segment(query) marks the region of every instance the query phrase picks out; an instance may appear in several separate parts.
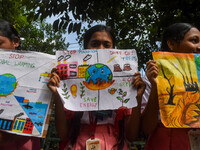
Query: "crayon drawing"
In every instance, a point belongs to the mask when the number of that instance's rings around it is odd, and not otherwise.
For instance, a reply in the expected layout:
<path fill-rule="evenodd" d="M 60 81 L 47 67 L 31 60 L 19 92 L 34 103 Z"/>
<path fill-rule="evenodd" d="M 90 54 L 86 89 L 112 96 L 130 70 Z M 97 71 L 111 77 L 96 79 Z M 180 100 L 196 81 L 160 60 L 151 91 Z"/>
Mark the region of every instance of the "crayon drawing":
<path fill-rule="evenodd" d="M 76 111 L 99 110 L 117 109 L 123 106 L 124 107 L 131 108 L 137 106 L 136 95 L 136 90 L 132 88 L 132 84 L 131 83 L 134 77 L 134 73 L 137 72 L 137 56 L 135 50 L 118 50 L 113 49 L 109 50 L 82 50 L 60 51 L 56 51 L 57 65 L 57 72 L 61 79 L 61 84 L 60 88 L 57 88 L 66 108 L 70 110 Z"/>
<path fill-rule="evenodd" d="M 153 56 L 154 60 L 156 60 L 159 67 L 159 74 L 157 78 L 158 84 L 157 84 L 161 119 L 163 123 L 166 127 L 181 128 L 200 128 L 200 122 L 199 120 L 200 116 L 200 105 L 199 82 L 199 58 L 200 54 L 186 54 L 180 53 L 158 52 L 153 52 Z"/>
<path fill-rule="evenodd" d="M 0 68 L 1 66 L 0 76 L 0 130 L 3 131 L 15 134 L 32 136 L 41 137 L 45 137 L 47 132 L 48 125 L 50 112 L 52 106 L 51 97 L 51 93 L 46 84 L 49 79 L 51 75 L 50 73 L 52 68 L 55 66 L 55 57 L 51 55 L 41 53 L 24 51 L 18 51 L 0 50 Z"/>

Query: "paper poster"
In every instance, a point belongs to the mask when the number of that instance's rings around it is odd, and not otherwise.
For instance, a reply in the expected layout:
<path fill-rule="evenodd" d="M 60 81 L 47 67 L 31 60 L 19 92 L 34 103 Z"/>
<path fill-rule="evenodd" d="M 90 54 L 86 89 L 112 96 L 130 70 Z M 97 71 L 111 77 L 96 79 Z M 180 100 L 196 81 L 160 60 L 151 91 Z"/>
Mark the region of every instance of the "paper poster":
<path fill-rule="evenodd" d="M 157 78 L 158 84 L 157 83 L 160 110 L 162 123 L 167 127 L 180 128 L 200 128 L 200 96 L 199 91 L 200 69 L 200 55 L 198 54 L 171 53 L 165 52 L 154 52 L 153 55 L 154 60 L 156 60 L 159 67 L 159 74 Z"/>
<path fill-rule="evenodd" d="M 132 82 L 134 73 L 137 72 L 138 65 L 137 60 L 136 50 L 120 50 L 112 49 L 110 50 L 82 50 L 60 51 L 56 51 L 57 67 L 57 72 L 61 79 L 60 88 L 59 86 L 58 91 L 64 103 L 64 105 L 67 109 L 75 111 L 83 111 L 102 110 L 117 109 L 123 107 L 131 108 L 137 106 L 136 95 L 136 89 L 132 88 Z"/>
<path fill-rule="evenodd" d="M 46 84 L 50 77 L 51 70 L 55 65 L 55 56 L 47 54 L 36 52 L 20 51 L 16 51 L 0 50 L 0 106 L 0 129 L 4 131 L 22 135 L 42 137 L 46 136 L 47 131 L 50 112 L 51 98 L 52 94 L 48 88 Z"/>

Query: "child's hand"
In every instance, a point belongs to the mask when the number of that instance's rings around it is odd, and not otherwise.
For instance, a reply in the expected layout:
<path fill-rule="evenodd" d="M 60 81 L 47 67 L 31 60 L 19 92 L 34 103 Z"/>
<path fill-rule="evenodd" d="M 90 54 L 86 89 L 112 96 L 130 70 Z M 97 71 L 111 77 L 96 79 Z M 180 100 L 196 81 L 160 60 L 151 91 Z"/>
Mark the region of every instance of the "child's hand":
<path fill-rule="evenodd" d="M 147 62 L 146 65 L 146 75 L 151 84 L 156 84 L 156 78 L 158 75 L 159 71 L 158 67 L 156 63 L 156 61 L 152 60 L 151 60 Z"/>
<path fill-rule="evenodd" d="M 57 68 L 53 68 L 51 72 L 51 77 L 48 82 L 47 85 L 52 92 L 55 93 L 56 93 L 57 89 L 56 91 L 56 86 L 59 87 L 60 79 L 60 78 L 56 72 Z"/>
<path fill-rule="evenodd" d="M 137 72 L 133 75 L 135 76 L 132 83 L 132 86 L 137 89 L 137 99 L 140 98 L 141 99 L 146 87 L 146 85 L 144 81 L 142 80 L 140 72 Z"/>

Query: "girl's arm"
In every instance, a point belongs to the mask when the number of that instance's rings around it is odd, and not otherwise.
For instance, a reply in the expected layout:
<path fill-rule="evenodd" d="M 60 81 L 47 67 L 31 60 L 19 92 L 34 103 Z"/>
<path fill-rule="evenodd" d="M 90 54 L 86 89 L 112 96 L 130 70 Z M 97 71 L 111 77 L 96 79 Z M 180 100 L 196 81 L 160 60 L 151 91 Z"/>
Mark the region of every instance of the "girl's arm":
<path fill-rule="evenodd" d="M 125 130 L 125 136 L 127 140 L 131 142 L 135 140 L 138 136 L 140 128 L 141 109 L 141 104 L 142 96 L 144 92 L 146 85 L 143 81 L 139 72 L 138 71 L 135 75 L 135 78 L 133 80 L 133 87 L 137 89 L 137 94 L 136 98 L 138 103 L 137 107 L 132 108 L 132 114 L 128 116 L 125 117 L 125 126 L 124 124 Z"/>
<path fill-rule="evenodd" d="M 52 70 L 52 74 L 51 78 L 48 82 L 47 84 L 49 88 L 52 92 L 53 94 L 53 98 L 55 106 L 55 120 L 56 130 L 58 135 L 61 139 L 62 140 L 66 139 L 68 134 L 68 129 L 69 125 L 67 120 L 66 117 L 66 113 L 65 113 L 62 101 L 57 91 L 56 87 L 59 87 L 60 79 L 60 77 L 55 73 L 56 69 L 57 68 L 53 68 Z"/>
<path fill-rule="evenodd" d="M 151 84 L 151 90 L 148 102 L 142 114 L 141 120 L 142 122 L 142 130 L 145 134 L 149 134 L 153 132 L 156 127 L 158 122 L 159 108 L 158 98 L 157 91 L 157 85 L 156 78 L 158 75 L 159 70 L 157 64 L 155 63 L 157 62 L 153 60 L 146 62 L 146 66 L 147 72 L 146 70 L 146 75 Z"/>

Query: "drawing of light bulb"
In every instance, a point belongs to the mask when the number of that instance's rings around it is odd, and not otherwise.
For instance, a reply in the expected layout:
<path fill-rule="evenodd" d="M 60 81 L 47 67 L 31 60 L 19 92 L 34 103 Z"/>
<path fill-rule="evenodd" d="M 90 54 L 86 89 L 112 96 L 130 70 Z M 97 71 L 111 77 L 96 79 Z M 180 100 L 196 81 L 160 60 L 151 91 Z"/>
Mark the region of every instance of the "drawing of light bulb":
<path fill-rule="evenodd" d="M 71 92 L 73 98 L 76 98 L 77 96 L 77 87 L 74 83 L 70 88 Z"/>

